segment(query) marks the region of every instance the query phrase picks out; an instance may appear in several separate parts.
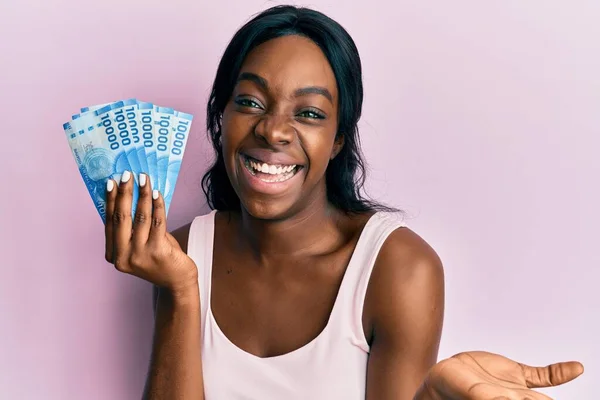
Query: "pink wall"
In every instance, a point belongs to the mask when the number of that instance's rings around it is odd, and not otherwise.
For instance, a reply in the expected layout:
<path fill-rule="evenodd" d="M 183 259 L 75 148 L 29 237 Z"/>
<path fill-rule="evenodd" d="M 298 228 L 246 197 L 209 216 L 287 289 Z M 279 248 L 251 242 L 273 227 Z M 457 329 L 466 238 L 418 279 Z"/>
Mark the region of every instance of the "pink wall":
<path fill-rule="evenodd" d="M 600 193 L 598 189 L 600 135 L 600 4 L 596 1 L 443 1 L 434 6 L 397 0 L 386 6 L 368 7 L 335 0 L 309 3 L 340 21 L 353 35 L 364 59 L 366 94 L 362 131 L 364 149 L 372 169 L 369 187 L 372 194 L 413 214 L 411 225 L 435 247 L 445 262 L 447 277 L 447 312 L 441 358 L 466 349 L 487 349 L 533 364 L 545 364 L 562 359 L 578 359 L 586 363 L 587 373 L 575 383 L 547 392 L 561 399 L 590 398 L 600 379 L 599 268 L 598 237 Z M 3 117 L 0 168 L 5 175 L 0 205 L 0 397 L 8 399 L 139 399 L 148 360 L 152 326 L 149 285 L 115 271 L 103 261 L 103 229 L 69 152 L 60 126 L 79 106 L 133 96 L 191 112 L 197 117 L 172 208 L 170 226 L 175 227 L 206 211 L 199 182 L 209 153 L 204 136 L 204 106 L 218 60 L 230 36 L 250 15 L 275 3 L 251 0 L 233 2 L 110 0 L 83 3 L 75 0 L 33 1 L 8 0 L 0 3 L 0 104 Z"/>

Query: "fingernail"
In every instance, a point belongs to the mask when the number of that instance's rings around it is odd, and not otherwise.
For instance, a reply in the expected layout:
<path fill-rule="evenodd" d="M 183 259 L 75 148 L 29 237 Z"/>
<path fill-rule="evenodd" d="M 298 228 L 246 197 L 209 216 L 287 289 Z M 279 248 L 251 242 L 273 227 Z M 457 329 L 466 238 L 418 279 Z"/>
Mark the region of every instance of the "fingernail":
<path fill-rule="evenodd" d="M 121 178 L 121 182 L 124 183 L 128 182 L 131 177 L 131 173 L 128 171 L 124 171 Z"/>
<path fill-rule="evenodd" d="M 139 183 L 140 187 L 144 187 L 146 184 L 146 174 L 142 173 L 139 176 Z"/>
<path fill-rule="evenodd" d="M 107 191 L 110 192 L 112 191 L 114 187 L 114 183 L 112 179 L 108 179 L 107 182 Z"/>
<path fill-rule="evenodd" d="M 157 190 L 153 190 L 152 197 L 154 200 L 158 199 L 159 195 L 159 191 Z"/>

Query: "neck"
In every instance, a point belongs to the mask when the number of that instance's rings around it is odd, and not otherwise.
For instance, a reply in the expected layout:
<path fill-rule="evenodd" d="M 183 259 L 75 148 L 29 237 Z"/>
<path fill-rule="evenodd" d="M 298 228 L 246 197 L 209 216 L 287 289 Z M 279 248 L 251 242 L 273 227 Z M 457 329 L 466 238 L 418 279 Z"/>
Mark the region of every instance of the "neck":
<path fill-rule="evenodd" d="M 280 256 L 295 256 L 315 254 L 326 251 L 341 240 L 339 227 L 340 217 L 340 211 L 329 205 L 325 199 L 321 204 L 313 204 L 288 218 L 277 220 L 263 220 L 252 217 L 246 210 L 242 211 L 241 225 L 244 241 L 249 244 L 251 251 L 261 264 L 268 264 L 269 259 L 276 259 Z"/>

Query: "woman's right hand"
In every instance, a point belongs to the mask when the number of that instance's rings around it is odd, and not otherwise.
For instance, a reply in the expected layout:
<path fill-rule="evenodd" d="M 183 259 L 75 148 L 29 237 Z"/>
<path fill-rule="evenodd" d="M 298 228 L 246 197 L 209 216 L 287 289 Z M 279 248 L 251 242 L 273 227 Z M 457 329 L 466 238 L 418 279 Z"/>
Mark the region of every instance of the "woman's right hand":
<path fill-rule="evenodd" d="M 139 197 L 134 218 L 131 216 L 134 179 L 129 171 L 125 171 L 119 184 L 112 179 L 107 181 L 107 192 L 105 233 L 106 245 L 105 257 L 108 262 L 113 264 L 118 271 L 130 274 L 167 289 L 175 295 L 184 295 L 197 288 L 197 269 L 195 263 L 181 248 L 178 242 L 167 230 L 165 206 L 163 198 L 157 190 L 153 191 L 148 176 L 140 173 Z"/>

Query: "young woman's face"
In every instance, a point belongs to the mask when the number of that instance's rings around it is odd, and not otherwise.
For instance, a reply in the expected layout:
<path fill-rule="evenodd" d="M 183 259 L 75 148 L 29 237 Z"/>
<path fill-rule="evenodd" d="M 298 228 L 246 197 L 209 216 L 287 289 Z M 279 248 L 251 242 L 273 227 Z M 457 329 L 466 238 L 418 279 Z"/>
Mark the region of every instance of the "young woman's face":
<path fill-rule="evenodd" d="M 222 123 L 222 146 L 226 169 L 232 185 L 245 209 L 256 218 L 267 219 L 283 218 L 304 208 L 321 204 L 326 197 L 325 174 L 328 163 L 339 151 L 343 143 L 336 139 L 338 107 L 338 93 L 335 77 L 327 59 L 318 46 L 308 39 L 300 36 L 286 36 L 266 42 L 255 48 L 246 58 L 231 97 L 224 111 Z"/>

